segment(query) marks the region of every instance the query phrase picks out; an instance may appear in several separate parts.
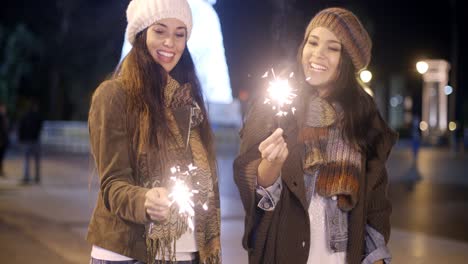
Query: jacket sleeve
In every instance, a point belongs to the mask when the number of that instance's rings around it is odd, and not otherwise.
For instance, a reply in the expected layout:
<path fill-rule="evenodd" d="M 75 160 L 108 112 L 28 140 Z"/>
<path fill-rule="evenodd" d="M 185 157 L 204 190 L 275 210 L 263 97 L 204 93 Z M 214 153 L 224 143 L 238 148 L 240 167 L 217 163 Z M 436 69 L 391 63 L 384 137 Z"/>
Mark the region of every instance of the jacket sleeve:
<path fill-rule="evenodd" d="M 386 166 L 386 162 L 391 150 L 397 139 L 397 134 L 388 127 L 379 114 L 377 114 L 373 120 L 373 131 L 371 136 L 374 149 L 368 157 L 366 164 L 367 173 L 367 190 L 367 224 L 378 232 L 384 237 L 385 243 L 388 242 L 390 234 L 390 216 L 392 209 L 390 201 L 387 194 L 388 184 L 388 178 Z"/>
<path fill-rule="evenodd" d="M 260 209 L 257 205 L 262 196 L 256 192 L 258 168 L 261 161 L 261 155 L 258 149 L 260 142 L 270 135 L 273 128 L 272 116 L 271 112 L 265 111 L 257 101 L 247 113 L 244 125 L 240 132 L 240 151 L 233 164 L 234 180 L 237 186 L 245 212 L 245 224 L 243 240 L 243 245 L 246 250 L 252 250 L 255 243 L 256 229 L 266 214 L 272 213 Z"/>
<path fill-rule="evenodd" d="M 107 209 L 112 213 L 125 220 L 139 224 L 143 224 L 148 221 L 144 207 L 145 195 L 148 189 L 136 186 L 131 165 L 129 153 L 130 147 L 125 115 L 125 91 L 114 81 L 106 81 L 98 87 L 93 96 L 88 119 L 90 137 L 91 151 L 94 158 L 96 167 L 100 180 L 100 193 Z"/>
<path fill-rule="evenodd" d="M 380 233 L 368 225 L 366 225 L 365 248 L 366 256 L 362 263 L 363 264 L 372 264 L 379 260 L 383 260 L 385 264 L 391 264 L 391 255 L 384 238 Z"/>
<path fill-rule="evenodd" d="M 283 187 L 281 175 L 280 175 L 274 183 L 270 186 L 265 188 L 257 184 L 256 189 L 256 193 L 260 195 L 260 200 L 257 205 L 259 208 L 265 211 L 273 211 L 275 208 L 277 203 L 280 201 L 282 189 Z"/>

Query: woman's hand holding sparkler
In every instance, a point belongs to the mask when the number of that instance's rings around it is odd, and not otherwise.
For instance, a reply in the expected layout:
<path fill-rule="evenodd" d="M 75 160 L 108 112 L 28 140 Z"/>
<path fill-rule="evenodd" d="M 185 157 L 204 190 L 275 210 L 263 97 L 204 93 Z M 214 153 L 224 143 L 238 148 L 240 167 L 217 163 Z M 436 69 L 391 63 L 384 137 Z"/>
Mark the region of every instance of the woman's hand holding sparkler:
<path fill-rule="evenodd" d="M 278 128 L 266 139 L 260 143 L 259 148 L 260 153 L 261 151 L 262 160 L 259 166 L 258 171 L 258 177 L 257 181 L 260 186 L 265 187 L 269 187 L 276 181 L 280 174 L 280 172 L 284 162 L 288 156 L 289 152 L 285 141 L 283 137 L 283 130 L 280 128 Z"/>
<path fill-rule="evenodd" d="M 156 221 L 163 222 L 167 220 L 169 216 L 170 208 L 171 203 L 168 197 L 168 191 L 164 188 L 157 187 L 151 189 L 146 193 L 144 206 L 147 214 L 152 221 Z"/>

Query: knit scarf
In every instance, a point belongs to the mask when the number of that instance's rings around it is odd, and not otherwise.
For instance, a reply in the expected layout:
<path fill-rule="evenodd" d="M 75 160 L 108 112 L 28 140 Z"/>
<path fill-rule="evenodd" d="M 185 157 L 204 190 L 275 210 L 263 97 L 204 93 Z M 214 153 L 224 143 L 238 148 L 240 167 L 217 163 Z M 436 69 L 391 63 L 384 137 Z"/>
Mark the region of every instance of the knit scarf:
<path fill-rule="evenodd" d="M 299 137 L 299 141 L 303 143 L 305 147 L 303 159 L 303 169 L 307 176 L 305 177 L 311 177 L 317 173 L 317 178 L 315 182 L 315 190 L 318 194 L 324 197 L 331 197 L 336 195 L 338 198 L 338 207 L 344 211 L 349 211 L 357 204 L 359 187 L 358 180 L 358 176 L 361 170 L 361 153 L 345 141 L 342 132 L 342 125 L 343 111 L 338 103 L 329 104 L 327 101 L 317 96 L 312 96 L 305 107 L 304 120 L 304 124 L 300 130 Z M 310 191 L 314 186 L 306 186 L 306 189 Z M 307 193 L 309 200 L 311 194 Z"/>
<path fill-rule="evenodd" d="M 216 173 L 211 170 L 206 149 L 201 141 L 199 126 L 205 117 L 191 95 L 191 88 L 190 84 L 180 85 L 174 80 L 169 78 L 165 91 L 166 113 L 169 129 L 174 136 L 172 139 L 165 139 L 169 167 L 180 166 L 181 171 L 185 171 L 190 163 L 197 168 L 185 179 L 185 183 L 191 188 L 198 191 L 192 198 L 194 203 L 195 237 L 199 252 L 201 264 L 216 264 L 221 263 L 219 194 Z M 175 262 L 176 241 L 188 230 L 188 217 L 180 214 L 177 207 L 174 203 L 170 209 L 169 221 L 163 222 L 153 222 L 146 225 L 146 241 L 148 253 L 148 264 L 167 261 Z M 189 107 L 193 110 L 190 123 L 189 144 L 186 148 L 182 132 L 178 126 L 173 113 L 178 109 Z M 161 184 L 170 190 L 171 182 L 168 178 L 171 176 L 166 167 Z M 164 261 L 155 261 L 157 255 Z M 164 259 L 167 255 L 169 259 Z"/>

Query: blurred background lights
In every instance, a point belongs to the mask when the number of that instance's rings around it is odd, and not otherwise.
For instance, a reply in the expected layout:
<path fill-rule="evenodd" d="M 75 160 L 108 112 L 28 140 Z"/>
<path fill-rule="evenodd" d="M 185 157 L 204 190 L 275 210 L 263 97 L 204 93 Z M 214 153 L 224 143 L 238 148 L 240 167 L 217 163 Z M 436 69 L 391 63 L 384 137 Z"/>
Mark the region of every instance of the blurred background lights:
<path fill-rule="evenodd" d="M 449 130 L 451 131 L 455 131 L 457 129 L 457 125 L 456 122 L 452 122 L 454 121 L 450 122 L 449 123 Z"/>
<path fill-rule="evenodd" d="M 370 82 L 372 78 L 372 74 L 371 72 L 367 70 L 364 70 L 360 72 L 360 78 L 364 83 L 368 83 Z"/>
<path fill-rule="evenodd" d="M 428 129 L 428 125 L 427 122 L 423 121 L 421 121 L 419 126 L 421 131 L 426 131 Z"/>
<path fill-rule="evenodd" d="M 448 86 L 445 86 L 444 90 L 446 95 L 448 95 L 452 94 L 453 90 L 453 89 L 450 85 L 446 85 Z"/>
<path fill-rule="evenodd" d="M 416 66 L 417 70 L 420 74 L 423 74 L 427 72 L 429 67 L 428 63 L 424 61 L 421 61 L 417 62 Z"/>

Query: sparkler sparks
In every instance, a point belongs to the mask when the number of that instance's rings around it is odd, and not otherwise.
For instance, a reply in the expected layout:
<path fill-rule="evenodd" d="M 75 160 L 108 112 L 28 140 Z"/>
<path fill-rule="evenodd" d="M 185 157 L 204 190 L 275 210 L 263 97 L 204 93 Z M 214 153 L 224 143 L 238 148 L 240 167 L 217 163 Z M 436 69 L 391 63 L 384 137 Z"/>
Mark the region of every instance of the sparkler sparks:
<path fill-rule="evenodd" d="M 190 164 L 188 167 L 188 171 L 181 171 L 179 166 L 173 167 L 171 169 L 171 173 L 174 175 L 169 178 L 174 182 L 168 197 L 170 198 L 171 205 L 175 203 L 179 210 L 179 214 L 187 217 L 188 226 L 193 232 L 194 228 L 193 218 L 195 213 L 194 208 L 195 204 L 193 200 L 194 194 L 198 193 L 198 190 L 192 189 L 188 186 L 185 180 L 190 176 L 191 172 L 198 168 Z M 206 203 L 202 206 L 204 210 L 209 210 Z"/>
<path fill-rule="evenodd" d="M 291 105 L 294 99 L 297 95 L 294 90 L 289 84 L 288 79 L 283 79 L 277 78 L 273 69 L 271 69 L 273 76 L 273 80 L 269 82 L 269 86 L 267 90 L 268 95 L 265 100 L 263 104 L 272 104 L 272 109 L 276 111 L 276 116 L 280 117 L 288 115 L 289 110 L 285 109 L 285 105 Z M 290 111 L 294 114 L 296 109 L 293 106 Z M 268 71 L 261 77 L 264 78 L 268 77 Z M 289 76 L 289 78 L 295 77 L 292 71 Z"/>

